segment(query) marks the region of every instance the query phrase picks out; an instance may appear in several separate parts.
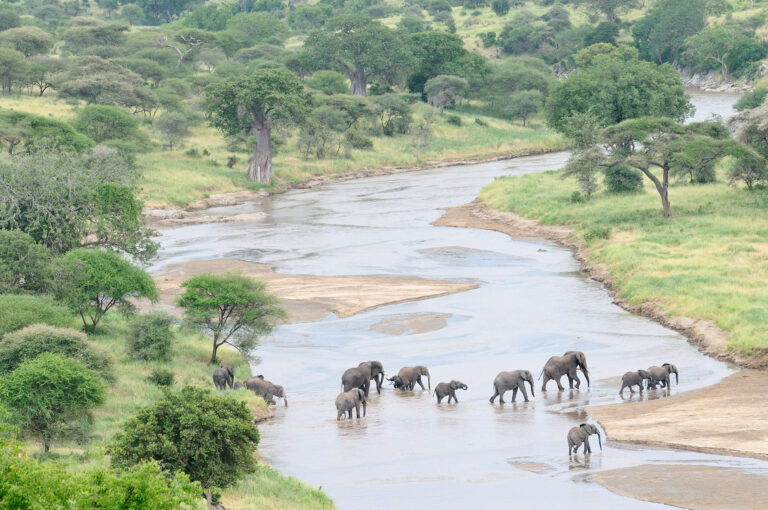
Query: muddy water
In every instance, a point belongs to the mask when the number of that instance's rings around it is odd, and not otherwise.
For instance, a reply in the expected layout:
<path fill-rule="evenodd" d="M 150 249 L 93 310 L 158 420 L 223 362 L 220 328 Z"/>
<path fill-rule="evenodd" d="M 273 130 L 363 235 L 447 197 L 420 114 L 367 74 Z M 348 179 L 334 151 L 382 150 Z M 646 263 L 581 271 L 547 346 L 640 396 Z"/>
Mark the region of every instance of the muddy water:
<path fill-rule="evenodd" d="M 732 371 L 728 366 L 701 355 L 676 333 L 618 308 L 600 285 L 582 276 L 571 253 L 539 239 L 513 239 L 496 232 L 431 226 L 443 207 L 462 204 L 474 199 L 482 186 L 497 177 L 559 168 L 568 156 L 562 153 L 506 161 L 371 178 L 295 191 L 255 203 L 211 211 L 214 215 L 261 211 L 268 213 L 262 222 L 191 226 L 163 231 L 160 267 L 166 263 L 228 257 L 270 264 L 281 272 L 328 275 L 415 275 L 429 278 L 479 282 L 480 288 L 439 298 L 383 307 L 356 316 L 283 326 L 259 347 L 255 371 L 287 387 L 290 408 L 278 407 L 275 419 L 261 425 L 261 454 L 275 468 L 325 490 L 340 508 L 386 508 L 403 504 L 420 508 L 496 508 L 507 502 L 526 509 L 559 502 L 573 508 L 650 508 L 658 505 L 621 497 L 585 480 L 588 472 L 658 463 L 697 463 L 766 472 L 768 464 L 744 459 L 606 444 L 601 454 L 594 436 L 592 458 L 567 459 L 565 435 L 569 428 L 585 420 L 583 406 L 619 402 L 616 378 L 626 371 L 668 361 L 677 364 L 682 378 L 671 394 L 713 384 Z M 388 376 L 407 365 L 428 365 L 433 384 L 457 378 L 470 386 L 458 394 L 459 405 L 436 404 L 428 391 L 399 392 L 386 385 L 381 395 L 371 394 L 366 419 L 336 422 L 334 403 L 343 370 L 371 358 L 383 361 Z M 490 405 L 491 383 L 498 371 L 526 368 L 538 375 L 549 355 L 580 349 L 588 355 L 593 387 L 558 393 L 553 383 L 545 395 L 536 384 L 536 397 L 528 403 Z M 657 398 L 662 392 L 652 392 L 642 398 Z"/>

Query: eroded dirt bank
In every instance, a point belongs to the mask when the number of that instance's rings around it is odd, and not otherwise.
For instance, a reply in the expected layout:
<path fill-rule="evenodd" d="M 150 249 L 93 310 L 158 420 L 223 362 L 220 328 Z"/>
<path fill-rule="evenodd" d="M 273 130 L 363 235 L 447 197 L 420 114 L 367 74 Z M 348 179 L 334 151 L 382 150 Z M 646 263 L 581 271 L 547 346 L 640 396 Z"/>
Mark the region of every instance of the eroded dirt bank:
<path fill-rule="evenodd" d="M 384 276 L 323 276 L 277 273 L 268 265 L 230 259 L 195 261 L 168 265 L 163 268 L 163 273 L 155 278 L 160 294 L 160 304 L 171 313 L 182 290 L 180 284 L 188 278 L 201 273 L 223 273 L 237 271 L 266 282 L 269 290 L 277 295 L 287 310 L 291 322 L 309 322 L 323 319 L 332 313 L 342 317 L 354 315 L 380 306 L 440 296 L 477 288 L 477 283 L 442 281 L 416 277 Z"/>
<path fill-rule="evenodd" d="M 768 396 L 764 391 L 768 378 L 768 374 L 754 370 L 744 370 L 711 387 L 661 400 L 587 408 L 589 412 L 604 428 L 609 439 L 652 445 L 758 458 L 768 458 Z M 542 237 L 556 242 L 573 250 L 584 271 L 594 279 L 603 283 L 615 297 L 615 293 L 607 267 L 589 262 L 589 253 L 572 235 L 572 229 L 542 225 L 514 214 L 486 208 L 478 199 L 468 204 L 450 209 L 433 224 L 440 226 L 479 228 L 497 231 L 516 237 Z M 635 306 L 617 299 L 617 304 L 630 311 L 650 318 L 685 335 L 691 343 L 710 356 L 739 362 L 725 352 L 727 334 L 708 321 L 699 321 L 682 317 L 667 317 L 659 307 L 651 305 Z"/>

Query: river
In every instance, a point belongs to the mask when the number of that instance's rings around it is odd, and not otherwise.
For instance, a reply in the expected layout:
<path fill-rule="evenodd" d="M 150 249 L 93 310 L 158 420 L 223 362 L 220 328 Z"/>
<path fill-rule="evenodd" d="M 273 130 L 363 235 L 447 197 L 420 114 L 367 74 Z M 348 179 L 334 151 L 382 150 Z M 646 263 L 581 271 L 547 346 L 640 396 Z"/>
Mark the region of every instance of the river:
<path fill-rule="evenodd" d="M 258 347 L 255 371 L 286 387 L 290 407 L 277 406 L 275 418 L 261 425 L 260 453 L 273 468 L 324 489 L 340 508 L 497 508 L 506 503 L 526 509 L 558 503 L 573 508 L 647 508 L 664 506 L 622 497 L 586 480 L 585 474 L 608 469 L 656 463 L 697 463 L 766 471 L 768 464 L 752 460 L 607 443 L 599 453 L 594 436 L 592 458 L 567 458 L 565 437 L 569 428 L 586 420 L 584 406 L 620 402 L 616 377 L 627 371 L 671 361 L 680 368 L 680 385 L 673 387 L 672 394 L 711 385 L 733 371 L 727 365 L 702 355 L 677 333 L 618 308 L 601 285 L 583 276 L 571 252 L 541 239 L 513 239 L 497 232 L 432 226 L 445 207 L 467 203 L 493 178 L 559 168 L 567 160 L 565 152 L 510 160 L 366 178 L 295 191 L 238 206 L 209 211 L 214 215 L 260 211 L 268 213 L 267 221 L 190 226 L 164 230 L 157 269 L 168 263 L 228 257 L 269 264 L 284 273 L 327 275 L 403 275 L 480 283 L 478 289 L 437 298 L 382 307 L 349 318 L 328 317 L 322 321 L 285 325 Z M 371 394 L 366 419 L 336 422 L 334 403 L 343 371 L 363 360 L 381 359 L 389 376 L 404 366 L 427 365 L 432 373 L 432 385 L 458 378 L 470 387 L 458 393 L 459 405 L 437 405 L 428 391 L 400 392 L 386 384 L 381 395 Z M 492 380 L 499 371 L 525 368 L 537 375 L 549 356 L 578 349 L 587 353 L 592 379 L 591 390 L 556 392 L 553 382 L 545 395 L 537 383 L 535 400 L 501 406 L 489 404 Z M 735 98 L 696 93 L 697 118 L 728 113 Z M 426 331 L 409 328 L 409 318 L 438 317 Z M 382 326 L 406 324 L 399 330 Z"/>

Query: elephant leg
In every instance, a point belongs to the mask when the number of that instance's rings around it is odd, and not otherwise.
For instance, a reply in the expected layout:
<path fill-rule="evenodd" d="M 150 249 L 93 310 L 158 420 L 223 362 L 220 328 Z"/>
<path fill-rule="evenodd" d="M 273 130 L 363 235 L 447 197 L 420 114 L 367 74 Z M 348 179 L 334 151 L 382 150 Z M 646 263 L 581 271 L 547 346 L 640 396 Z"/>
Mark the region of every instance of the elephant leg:
<path fill-rule="evenodd" d="M 623 391 L 626 387 L 625 383 L 624 385 L 623 383 L 619 392 L 619 394 L 623 396 Z M 631 388 L 630 386 L 630 390 L 631 392 Z"/>
<path fill-rule="evenodd" d="M 545 373 L 543 377 L 542 389 L 541 390 L 542 392 L 546 392 L 546 386 L 550 379 L 551 379 L 548 374 Z"/>
<path fill-rule="evenodd" d="M 458 403 L 458 401 L 455 391 L 452 392 L 452 398 L 453 396 L 454 403 Z"/>
<path fill-rule="evenodd" d="M 416 379 L 416 384 L 417 382 L 423 391 L 425 388 L 422 383 L 421 378 L 419 375 Z"/>
<path fill-rule="evenodd" d="M 438 404 L 441 403 L 442 398 L 443 398 L 441 394 L 437 394 L 437 402 Z"/>
<path fill-rule="evenodd" d="M 505 403 L 503 396 L 506 391 L 507 390 L 502 389 L 499 393 L 499 403 L 501 404 Z M 497 392 L 499 391 L 498 389 Z"/>
<path fill-rule="evenodd" d="M 641 381 L 639 384 L 638 382 L 638 389 L 639 393 L 642 393 L 643 391 L 643 386 Z"/>
<path fill-rule="evenodd" d="M 566 375 L 567 376 L 569 384 L 569 389 L 573 389 L 574 380 L 570 373 Z"/>
<path fill-rule="evenodd" d="M 588 453 L 592 453 L 591 447 L 589 441 L 589 437 L 585 438 L 585 452 Z"/>
<path fill-rule="evenodd" d="M 366 397 L 368 396 L 370 387 L 370 380 L 363 382 L 363 390 Z"/>
<path fill-rule="evenodd" d="M 347 410 L 348 418 L 348 419 L 352 420 L 352 409 L 351 407 Z"/>
<path fill-rule="evenodd" d="M 499 392 L 497 388 L 495 386 L 494 389 L 495 391 L 493 395 L 489 400 L 491 404 L 492 403 L 493 404 L 496 397 L 499 396 Z"/>
<path fill-rule="evenodd" d="M 525 386 L 525 383 L 523 382 L 520 387 L 520 389 L 524 398 L 525 403 L 526 402 L 529 402 L 529 400 Z"/>
<path fill-rule="evenodd" d="M 555 378 L 557 379 L 553 379 L 556 381 L 557 385 L 559 391 L 564 391 L 564 387 L 562 385 L 560 381 L 560 378 Z"/>
<path fill-rule="evenodd" d="M 572 377 L 575 382 L 575 385 L 576 389 L 580 389 L 580 387 L 581 381 L 576 372 L 575 370 L 574 373 Z M 573 389 L 573 387 L 570 388 Z"/>
<path fill-rule="evenodd" d="M 518 388 L 517 387 L 513 389 L 512 398 L 511 397 L 511 402 L 515 402 L 517 393 L 518 392 Z"/>

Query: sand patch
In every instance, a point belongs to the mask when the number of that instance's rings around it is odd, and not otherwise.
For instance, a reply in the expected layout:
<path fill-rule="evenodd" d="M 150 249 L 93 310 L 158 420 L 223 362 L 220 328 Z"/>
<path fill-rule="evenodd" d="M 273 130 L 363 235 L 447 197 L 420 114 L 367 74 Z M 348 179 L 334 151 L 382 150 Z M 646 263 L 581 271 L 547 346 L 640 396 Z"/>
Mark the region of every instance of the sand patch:
<path fill-rule="evenodd" d="M 537 474 L 544 474 L 552 472 L 556 470 L 556 468 L 550 465 L 545 463 L 532 461 L 526 458 L 514 458 L 508 459 L 508 463 L 519 469 Z"/>
<path fill-rule="evenodd" d="M 764 509 L 768 500 L 768 475 L 747 473 L 739 470 L 715 466 L 701 465 L 647 465 L 603 471 L 590 476 L 590 480 L 598 483 L 616 494 L 641 500 L 697 510 L 729 510 L 736 509 L 753 510 Z"/>
<path fill-rule="evenodd" d="M 438 330 L 444 328 L 447 324 L 447 320 L 453 315 L 444 313 L 418 313 L 414 314 L 405 314 L 386 317 L 371 325 L 369 329 L 373 331 L 394 336 L 408 334 L 408 335 L 419 334 Z"/>
<path fill-rule="evenodd" d="M 608 439 L 643 444 L 677 448 L 719 454 L 754 457 L 768 459 L 768 397 L 765 392 L 768 381 L 768 373 L 755 370 L 743 370 L 724 379 L 716 385 L 668 398 L 634 403 L 592 407 L 586 407 L 587 412 L 604 428 Z"/>
<path fill-rule="evenodd" d="M 477 288 L 477 283 L 456 282 L 433 280 L 417 277 L 385 276 L 325 276 L 286 274 L 276 272 L 268 265 L 229 259 L 194 261 L 168 265 L 163 268 L 163 273 L 155 278 L 160 294 L 160 306 L 170 312 L 180 314 L 181 310 L 175 309 L 175 303 L 182 291 L 180 284 L 185 280 L 199 273 L 223 273 L 237 271 L 267 282 L 269 291 L 277 295 L 287 310 L 292 322 L 310 322 L 324 319 L 331 314 L 346 317 L 381 306 L 441 296 Z"/>

